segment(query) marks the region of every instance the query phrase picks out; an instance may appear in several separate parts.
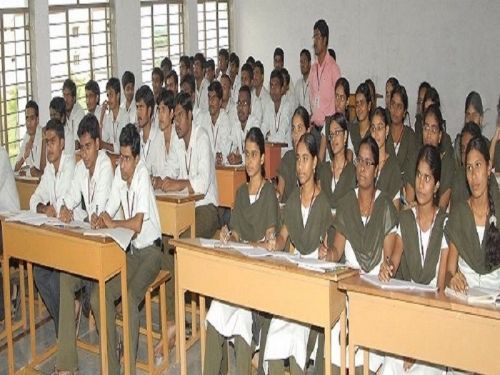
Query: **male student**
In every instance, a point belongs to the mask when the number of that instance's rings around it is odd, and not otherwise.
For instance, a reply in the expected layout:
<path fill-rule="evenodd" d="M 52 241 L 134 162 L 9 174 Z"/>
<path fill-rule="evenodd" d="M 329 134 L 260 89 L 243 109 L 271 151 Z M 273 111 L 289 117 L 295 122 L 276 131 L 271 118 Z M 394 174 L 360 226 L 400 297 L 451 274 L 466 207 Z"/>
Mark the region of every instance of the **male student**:
<path fill-rule="evenodd" d="M 254 71 L 252 67 L 249 63 L 245 63 L 241 69 L 241 86 L 248 86 L 253 92 Z M 255 94 L 252 94 L 252 113 L 255 118 L 259 121 L 259 125 L 262 122 L 263 110 L 261 101 L 257 98 Z"/>
<path fill-rule="evenodd" d="M 213 59 L 208 59 L 206 63 L 206 68 L 205 77 L 208 81 L 210 84 L 215 78 L 215 63 Z"/>
<path fill-rule="evenodd" d="M 0 145 L 0 176 L 1 174 L 0 183 L 0 211 L 4 211 L 14 212 L 19 211 L 20 207 L 20 203 L 17 189 L 14 176 L 13 170 L 12 170 L 8 154 L 4 147 Z M 0 240 L 1 238 L 1 232 L 0 234 Z M 1 242 L 0 245 L 1 248 Z"/>
<path fill-rule="evenodd" d="M 118 78 L 112 77 L 107 81 L 106 88 L 107 100 L 103 103 L 100 121 L 101 129 L 101 148 L 106 150 L 115 154 L 119 154 L 119 136 L 124 126 L 130 122 L 126 110 L 120 106 L 121 90 L 120 82 Z"/>
<path fill-rule="evenodd" d="M 232 85 L 231 97 L 232 97 L 234 101 L 236 101 L 241 84 L 240 75 L 239 77 L 240 60 L 237 54 L 233 52 L 233 53 L 230 54 L 229 61 L 229 75 L 231 79 Z"/>
<path fill-rule="evenodd" d="M 126 101 L 120 105 L 125 109 L 126 113 L 127 112 L 130 123 L 136 123 L 136 107 L 134 99 L 135 89 L 135 77 L 133 73 L 129 71 L 125 71 L 122 76 L 121 82 L 122 84 L 125 100 Z"/>
<path fill-rule="evenodd" d="M 268 102 L 272 102 L 270 95 L 266 88 L 264 86 L 264 67 L 261 61 L 259 60 L 255 62 L 253 70 L 253 81 L 252 98 L 254 98 L 255 102 L 259 102 L 262 109 L 262 117 L 264 113 L 264 109 Z"/>
<path fill-rule="evenodd" d="M 276 48 L 275 49 L 273 55 L 273 63 L 274 69 L 280 70 L 283 69 L 284 65 L 284 52 L 282 48 L 278 47 Z"/>
<path fill-rule="evenodd" d="M 231 150 L 231 130 L 229 118 L 225 112 L 221 110 L 222 96 L 223 96 L 221 83 L 219 81 L 215 81 L 208 87 L 209 111 L 201 112 L 198 117 L 197 124 L 205 129 L 209 136 L 212 151 L 215 156 L 216 162 L 219 165 L 223 164 Z"/>
<path fill-rule="evenodd" d="M 237 119 L 236 103 L 237 99 L 233 101 L 231 94 L 231 81 L 229 76 L 225 74 L 226 75 L 222 75 L 219 81 L 222 87 L 222 92 L 221 111 L 225 112 L 229 119 L 231 126 Z"/>
<path fill-rule="evenodd" d="M 182 82 L 185 76 L 191 73 L 191 62 L 189 56 L 185 55 L 184 55 L 180 57 L 179 64 L 179 77 L 181 82 Z"/>
<path fill-rule="evenodd" d="M 179 84 L 177 72 L 175 70 L 171 70 L 166 76 L 165 82 L 166 80 L 166 82 L 165 86 L 167 90 L 171 91 L 176 95 L 179 91 Z"/>
<path fill-rule="evenodd" d="M 158 127 L 153 126 L 152 121 L 153 112 L 155 109 L 155 99 L 152 91 L 147 85 L 143 85 L 136 91 L 135 98 L 137 110 L 137 124 L 140 135 L 140 157 L 147 169 L 150 175 L 156 175 L 157 171 L 152 171 L 157 152 L 161 152 L 161 132 L 158 125 Z"/>
<path fill-rule="evenodd" d="M 136 356 L 138 344 L 139 326 L 139 307 L 143 300 L 148 287 L 155 279 L 159 273 L 161 261 L 161 231 L 155 197 L 147 169 L 140 158 L 140 136 L 135 124 L 128 124 L 122 130 L 120 137 L 120 166 L 116 169 L 105 211 L 100 214 L 97 223 L 97 227 L 118 228 L 126 228 L 134 231 L 134 236 L 126 252 L 129 319 L 131 374 L 136 374 Z M 120 276 L 116 276 L 106 283 L 106 305 L 104 309 L 99 304 L 99 295 L 98 288 L 93 288 L 91 295 L 91 304 L 97 322 L 100 322 L 100 313 L 106 313 L 108 343 L 107 341 L 108 363 L 107 374 L 116 375 L 120 373 L 120 365 L 116 350 L 115 303 L 121 296 Z M 111 218 L 122 208 L 124 216 L 124 220 L 115 220 Z"/>
<path fill-rule="evenodd" d="M 64 202 L 60 210 L 59 217 L 62 222 L 69 222 L 75 219 L 86 219 L 90 222 L 92 227 L 96 226 L 98 216 L 105 208 L 110 192 L 114 174 L 111 161 L 104 150 L 100 150 L 100 130 L 97 118 L 91 114 L 86 114 L 79 125 L 78 134 L 80 144 L 81 160 L 77 163 L 71 185 L 64 197 Z M 81 289 L 86 284 L 86 279 L 68 273 L 60 272 L 60 310 L 58 348 L 56 368 L 59 373 L 68 372 L 72 373 L 78 369 L 78 359 L 76 345 L 75 308 L 74 309 L 75 292 Z M 85 204 L 86 212 L 79 208 L 82 196 Z"/>
<path fill-rule="evenodd" d="M 197 53 L 194 57 L 193 73 L 196 83 L 195 102 L 194 104 L 196 108 L 202 111 L 208 110 L 208 87 L 210 83 L 208 81 L 205 77 L 205 66 L 206 62 L 205 58 L 202 53 Z"/>
<path fill-rule="evenodd" d="M 49 120 L 45 128 L 44 140 L 46 144 L 46 156 L 48 161 L 39 184 L 30 199 L 30 210 L 33 212 L 41 213 L 51 217 L 58 217 L 66 194 L 71 187 L 71 183 L 74 175 L 75 165 L 74 155 L 64 153 L 65 141 L 65 130 L 63 125 L 56 120 Z M 56 330 L 56 336 L 58 333 L 59 311 L 59 271 L 41 266 L 34 266 L 34 277 L 36 285 L 51 317 L 53 318 Z"/>
<path fill-rule="evenodd" d="M 154 100 L 155 104 L 154 109 L 152 116 L 152 123 L 153 127 L 158 128 L 158 121 L 157 110 L 158 110 L 156 102 L 164 82 L 164 77 L 163 72 L 160 68 L 156 67 L 155 67 L 152 72 L 152 86 L 151 86 L 154 96 Z M 137 102 L 136 105 L 137 107 Z"/>
<path fill-rule="evenodd" d="M 21 143 L 20 149 L 15 164 L 14 171 L 18 172 L 22 175 L 26 175 L 35 177 L 39 177 L 42 173 L 40 165 L 40 161 L 42 150 L 42 129 L 39 125 L 39 109 L 38 105 L 35 101 L 29 100 L 25 107 L 26 132 Z"/>
<path fill-rule="evenodd" d="M 172 71 L 172 63 L 169 57 L 165 57 L 161 62 L 160 67 L 162 70 L 164 74 L 165 79 L 166 78 L 169 72 Z"/>
<path fill-rule="evenodd" d="M 193 75 L 187 73 L 181 81 L 181 91 L 187 93 L 190 97 L 193 104 L 195 101 L 195 80 Z M 199 108 L 193 107 L 193 124 L 195 127 L 198 122 L 199 117 L 202 112 Z"/>
<path fill-rule="evenodd" d="M 223 48 L 219 50 L 218 57 L 218 65 L 216 70 L 216 74 L 217 80 L 223 75 L 221 74 L 228 74 L 229 58 L 229 54 L 228 50 Z"/>
<path fill-rule="evenodd" d="M 83 109 L 77 101 L 77 90 L 76 85 L 74 81 L 68 78 L 64 81 L 62 90 L 66 108 L 66 117 L 67 123 L 66 125 L 71 132 L 72 138 L 75 144 L 74 148 L 78 149 L 77 132 L 78 126 L 85 113 Z M 66 150 L 67 153 L 71 150 Z M 70 151 L 74 152 L 74 149 Z"/>
<path fill-rule="evenodd" d="M 87 110 L 87 113 L 92 113 L 98 120 L 100 117 L 101 110 L 100 101 L 100 90 L 99 86 L 97 82 L 93 80 L 89 80 L 85 86 L 85 94 Z"/>
<path fill-rule="evenodd" d="M 295 93 L 296 103 L 305 108 L 311 115 L 311 108 L 310 95 L 309 84 L 308 80 L 311 67 L 311 55 L 308 49 L 303 49 L 300 53 L 300 65 L 301 77 L 296 81 L 295 88 Z"/>
<path fill-rule="evenodd" d="M 270 93 L 272 100 L 271 102 L 267 102 L 264 108 L 264 114 L 262 126 L 262 131 L 268 141 L 272 142 L 287 143 L 289 148 L 292 146 L 291 131 L 291 119 L 293 112 L 289 102 L 287 100 L 283 100 L 283 92 L 284 78 L 281 71 L 275 69 L 272 72 L 270 78 Z"/>

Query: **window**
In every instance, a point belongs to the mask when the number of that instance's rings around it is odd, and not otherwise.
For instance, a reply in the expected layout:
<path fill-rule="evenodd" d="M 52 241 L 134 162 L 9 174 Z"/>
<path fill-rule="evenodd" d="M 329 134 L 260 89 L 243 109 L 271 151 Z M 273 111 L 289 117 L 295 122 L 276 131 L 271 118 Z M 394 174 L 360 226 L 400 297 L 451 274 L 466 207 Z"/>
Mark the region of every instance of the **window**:
<path fill-rule="evenodd" d="M 31 98 L 32 94 L 31 79 L 29 15 L 27 1 L 7 0 L 0 9 L 0 144 L 4 145 L 11 160 L 18 155 L 20 141 L 26 132 L 24 110 L 27 100 Z"/>
<path fill-rule="evenodd" d="M 218 51 L 223 48 L 230 49 L 229 40 L 229 4 L 228 0 L 198 0 L 198 49 L 208 58 L 213 58 L 217 65 Z"/>
<path fill-rule="evenodd" d="M 49 0 L 49 26 L 51 73 L 51 90 L 53 96 L 61 96 L 63 81 L 69 77 L 74 80 L 77 86 L 77 95 L 79 103 L 86 109 L 84 87 L 87 81 L 91 79 L 96 80 L 103 92 L 107 81 L 111 75 L 112 64 L 111 57 L 110 9 L 108 0 Z"/>
<path fill-rule="evenodd" d="M 141 32 L 142 82 L 145 84 L 151 84 L 151 73 L 154 67 L 160 67 L 161 62 L 165 57 L 169 57 L 175 67 L 184 51 L 183 12 L 183 5 L 182 0 L 151 0 L 149 1 L 141 1 Z"/>

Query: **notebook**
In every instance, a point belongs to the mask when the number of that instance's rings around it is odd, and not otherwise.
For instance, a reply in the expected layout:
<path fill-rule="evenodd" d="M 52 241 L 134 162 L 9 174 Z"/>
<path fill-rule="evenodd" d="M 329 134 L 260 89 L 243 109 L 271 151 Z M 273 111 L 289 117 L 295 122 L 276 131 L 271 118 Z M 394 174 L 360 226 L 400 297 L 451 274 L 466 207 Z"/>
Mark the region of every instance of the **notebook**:
<path fill-rule="evenodd" d="M 482 287 L 471 287 L 464 293 L 458 292 L 450 288 L 445 288 L 445 294 L 450 297 L 456 298 L 462 301 L 472 304 L 500 304 L 500 290 Z"/>

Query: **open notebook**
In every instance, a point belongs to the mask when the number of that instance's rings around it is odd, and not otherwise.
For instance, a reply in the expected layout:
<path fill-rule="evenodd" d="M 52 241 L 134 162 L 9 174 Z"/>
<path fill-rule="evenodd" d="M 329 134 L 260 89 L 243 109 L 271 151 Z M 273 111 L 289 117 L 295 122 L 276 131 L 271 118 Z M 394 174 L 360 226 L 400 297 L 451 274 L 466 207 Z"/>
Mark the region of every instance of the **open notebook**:
<path fill-rule="evenodd" d="M 445 293 L 447 296 L 456 298 L 468 303 L 473 304 L 493 304 L 500 305 L 500 290 L 498 290 L 482 287 L 471 287 L 464 293 L 458 292 L 450 288 L 445 288 Z"/>
<path fill-rule="evenodd" d="M 361 278 L 369 283 L 382 289 L 388 290 L 411 291 L 436 291 L 437 288 L 429 285 L 420 284 L 412 282 L 402 280 L 394 279 L 390 279 L 389 282 L 380 281 L 377 275 L 362 274 Z"/>

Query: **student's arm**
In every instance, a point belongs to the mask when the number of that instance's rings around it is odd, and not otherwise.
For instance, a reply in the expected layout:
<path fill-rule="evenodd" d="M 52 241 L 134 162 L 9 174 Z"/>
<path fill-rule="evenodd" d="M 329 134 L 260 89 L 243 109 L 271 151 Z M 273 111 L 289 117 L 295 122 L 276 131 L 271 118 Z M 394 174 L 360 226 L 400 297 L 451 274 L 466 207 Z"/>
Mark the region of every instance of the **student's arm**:
<path fill-rule="evenodd" d="M 274 239 L 273 238 L 273 234 L 275 233 L 269 233 L 269 235 L 266 231 L 266 248 L 270 251 L 283 251 L 285 247 L 287 240 L 289 236 L 289 233 L 287 228 L 286 225 L 283 225 L 280 230 L 280 232 L 276 235 Z"/>
<path fill-rule="evenodd" d="M 324 161 L 326 156 L 327 140 L 323 132 L 322 131 L 321 136 L 320 147 L 318 157 L 320 162 Z"/>
<path fill-rule="evenodd" d="M 49 204 L 44 203 L 49 201 L 50 197 L 49 188 L 49 183 L 47 175 L 43 175 L 39 184 L 30 199 L 30 208 L 31 212 L 53 214 L 55 217 L 55 209 Z M 51 209 L 48 207 L 52 207 Z"/>
<path fill-rule="evenodd" d="M 215 177 L 214 159 L 212 155 L 211 146 L 208 136 L 199 137 L 196 147 L 198 152 L 192 157 L 197 156 L 197 168 L 189 176 L 189 184 L 187 186 L 191 191 L 207 195 L 208 190 L 211 182 L 215 181 L 216 175 Z"/>
<path fill-rule="evenodd" d="M 327 255 L 326 260 L 329 261 L 337 262 L 340 260 L 344 253 L 345 249 L 346 239 L 344 235 L 339 232 L 336 232 L 332 248 L 328 249 L 330 250 Z"/>
<path fill-rule="evenodd" d="M 80 204 L 82 191 L 80 183 L 82 176 L 82 171 L 79 165 L 76 169 L 74 177 L 71 181 L 71 188 L 67 189 L 66 193 L 64 194 L 63 203 L 59 211 L 59 219 L 64 222 L 71 222 L 73 219 L 73 210 Z"/>
<path fill-rule="evenodd" d="M 446 284 L 447 261 L 448 260 L 449 248 L 447 248 L 441 249 L 437 279 L 437 284 L 438 292 L 441 292 L 445 290 Z"/>
<path fill-rule="evenodd" d="M 465 293 L 468 288 L 468 284 L 464 276 L 458 268 L 458 251 L 453 243 L 449 243 L 448 257 L 447 261 L 446 278 L 446 285 L 456 291 L 460 292 Z"/>
<path fill-rule="evenodd" d="M 43 127 L 42 130 L 42 140 L 41 145 L 40 164 L 40 168 L 41 174 L 43 174 L 45 170 L 47 158 L 46 155 L 46 151 L 45 132 L 45 127 Z"/>
<path fill-rule="evenodd" d="M 413 207 L 415 203 L 415 190 L 413 187 L 410 183 L 406 183 L 405 186 L 405 199 L 409 207 Z"/>
<path fill-rule="evenodd" d="M 449 205 L 451 196 L 451 188 L 449 188 L 440 196 L 439 203 L 439 208 L 442 209 L 446 211 Z"/>
<path fill-rule="evenodd" d="M 165 192 L 169 192 L 180 191 L 186 188 L 188 189 L 189 193 L 194 195 L 195 191 L 192 186 L 190 180 L 185 179 L 179 180 L 172 179 L 168 177 L 166 177 L 166 178 L 162 180 L 161 187 L 161 189 Z"/>
<path fill-rule="evenodd" d="M 394 233 L 390 233 L 385 237 L 384 241 L 383 260 L 380 268 L 379 275 L 379 280 L 387 282 L 394 277 L 399 267 L 400 262 L 403 251 L 403 245 L 402 240 L 400 236 Z"/>
<path fill-rule="evenodd" d="M 497 144 L 497 143 L 500 139 L 500 128 L 497 123 L 497 125 L 496 130 L 491 140 L 490 147 L 490 160 L 493 161 L 495 160 L 495 151 Z"/>
<path fill-rule="evenodd" d="M 276 190 L 278 194 L 278 199 L 281 203 L 284 192 L 285 186 L 285 180 L 279 174 L 278 179 L 278 184 Z"/>
<path fill-rule="evenodd" d="M 103 211 L 99 217 L 104 225 L 104 227 L 111 228 L 124 228 L 132 230 L 136 235 L 140 233 L 142 229 L 142 226 L 144 217 L 144 213 L 137 213 L 132 217 L 128 219 L 120 220 L 113 220 L 107 211 Z"/>
<path fill-rule="evenodd" d="M 44 173 L 42 171 L 37 168 L 33 166 L 33 167 L 30 168 L 30 175 L 33 177 L 42 177 L 40 176 Z"/>

